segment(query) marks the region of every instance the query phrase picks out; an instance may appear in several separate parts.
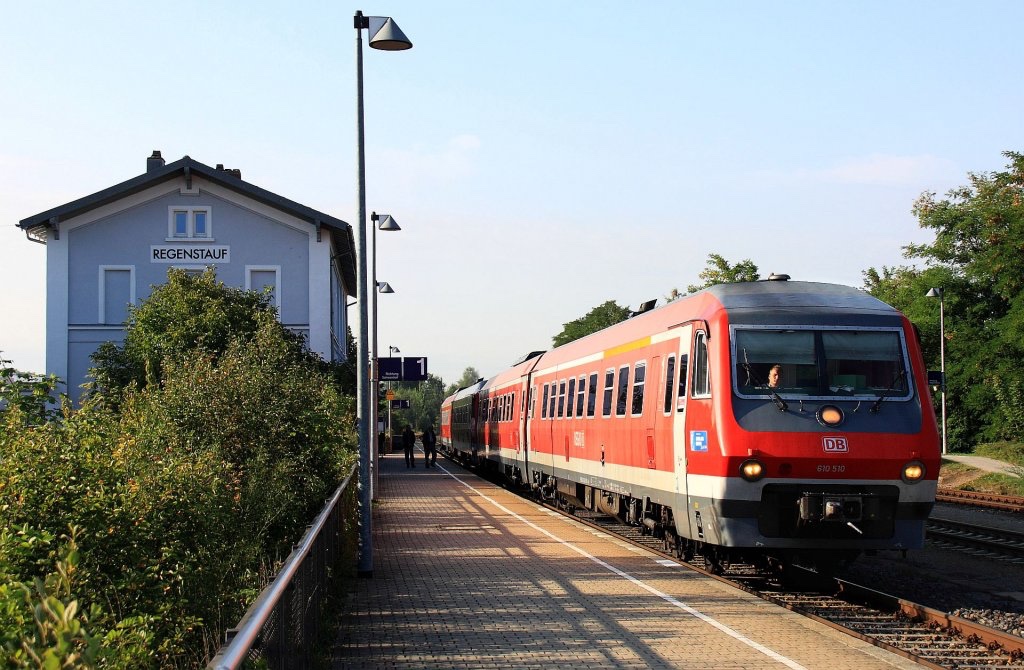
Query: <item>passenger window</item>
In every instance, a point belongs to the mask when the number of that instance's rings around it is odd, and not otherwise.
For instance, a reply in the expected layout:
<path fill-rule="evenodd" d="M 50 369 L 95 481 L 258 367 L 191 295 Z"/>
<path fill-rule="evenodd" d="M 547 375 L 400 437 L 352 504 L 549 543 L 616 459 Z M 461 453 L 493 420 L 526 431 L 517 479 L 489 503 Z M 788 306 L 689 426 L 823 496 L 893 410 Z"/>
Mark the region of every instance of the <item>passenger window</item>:
<path fill-rule="evenodd" d="M 551 419 L 555 419 L 555 408 L 557 392 L 556 382 L 551 382 L 550 385 L 551 388 L 550 393 L 549 407 L 548 412 Z"/>
<path fill-rule="evenodd" d="M 693 397 L 706 397 L 710 396 L 710 387 L 708 353 L 706 338 L 705 332 L 698 332 L 696 336 L 694 348 L 695 360 L 691 393 Z"/>
<path fill-rule="evenodd" d="M 585 383 L 586 379 L 584 376 L 580 376 L 578 382 L 578 389 L 577 402 L 576 415 L 578 418 L 584 415 Z"/>
<path fill-rule="evenodd" d="M 616 411 L 616 416 L 625 416 L 627 406 L 629 387 L 628 383 L 629 377 L 629 365 L 620 367 L 617 388 Z"/>
<path fill-rule="evenodd" d="M 589 378 L 587 408 L 587 416 L 592 418 L 595 414 L 596 407 L 597 387 L 598 377 L 597 373 L 592 373 Z"/>
<path fill-rule="evenodd" d="M 558 401 L 558 407 L 557 418 L 563 418 L 564 414 L 565 399 L 566 389 L 566 383 L 564 379 L 559 382 Z"/>
<path fill-rule="evenodd" d="M 528 415 L 529 419 L 533 419 L 535 415 L 536 393 L 536 387 L 532 385 L 528 391 L 528 408 L 529 406 Z"/>
<path fill-rule="evenodd" d="M 576 378 L 572 378 L 568 380 L 568 389 L 567 406 L 566 417 L 571 418 L 574 413 L 574 404 L 576 392 Z"/>
<path fill-rule="evenodd" d="M 646 362 L 640 362 L 635 366 L 632 405 L 632 415 L 637 416 L 643 413 L 644 390 L 645 386 L 646 366 Z"/>
<path fill-rule="evenodd" d="M 542 415 L 542 419 L 546 419 L 548 415 L 549 384 L 545 383 L 543 387 L 543 399 L 541 405 Z"/>
<path fill-rule="evenodd" d="M 675 354 L 668 355 L 666 366 L 664 396 L 664 404 L 663 411 L 666 415 L 670 414 L 672 409 L 673 391 L 675 387 L 675 381 L 674 377 L 675 371 Z"/>
<path fill-rule="evenodd" d="M 604 388 L 603 405 L 603 416 L 608 418 L 611 414 L 614 384 L 614 369 L 610 369 L 606 371 Z"/>
<path fill-rule="evenodd" d="M 677 412 L 682 412 L 685 408 L 685 403 L 687 390 L 688 370 L 688 353 L 682 353 L 679 359 L 679 381 L 677 397 Z"/>
<path fill-rule="evenodd" d="M 515 392 L 510 394 L 509 413 L 509 420 L 515 419 Z"/>

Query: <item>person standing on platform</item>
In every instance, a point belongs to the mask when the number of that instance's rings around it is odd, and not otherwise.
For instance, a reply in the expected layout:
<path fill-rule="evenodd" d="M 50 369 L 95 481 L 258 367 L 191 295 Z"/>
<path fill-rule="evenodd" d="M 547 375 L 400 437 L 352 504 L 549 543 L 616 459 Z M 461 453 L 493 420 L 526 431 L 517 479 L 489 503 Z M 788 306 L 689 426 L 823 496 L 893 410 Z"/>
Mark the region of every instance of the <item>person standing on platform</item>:
<path fill-rule="evenodd" d="M 412 429 L 411 425 L 407 425 L 402 434 L 402 439 L 404 450 L 406 464 L 407 468 L 415 468 L 414 457 L 415 434 Z"/>
<path fill-rule="evenodd" d="M 427 426 L 422 435 L 422 439 L 424 450 L 426 467 L 436 467 L 436 459 L 437 455 L 436 442 L 436 435 L 431 424 Z"/>

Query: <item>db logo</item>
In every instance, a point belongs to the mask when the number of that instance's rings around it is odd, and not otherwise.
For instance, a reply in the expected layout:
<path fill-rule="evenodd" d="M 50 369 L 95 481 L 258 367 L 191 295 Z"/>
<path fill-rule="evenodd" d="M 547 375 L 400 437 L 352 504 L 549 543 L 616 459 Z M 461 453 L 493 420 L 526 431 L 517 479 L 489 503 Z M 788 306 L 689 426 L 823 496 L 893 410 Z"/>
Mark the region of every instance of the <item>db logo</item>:
<path fill-rule="evenodd" d="M 849 452 L 847 438 L 843 437 L 823 437 L 823 448 L 825 453 L 834 453 Z"/>

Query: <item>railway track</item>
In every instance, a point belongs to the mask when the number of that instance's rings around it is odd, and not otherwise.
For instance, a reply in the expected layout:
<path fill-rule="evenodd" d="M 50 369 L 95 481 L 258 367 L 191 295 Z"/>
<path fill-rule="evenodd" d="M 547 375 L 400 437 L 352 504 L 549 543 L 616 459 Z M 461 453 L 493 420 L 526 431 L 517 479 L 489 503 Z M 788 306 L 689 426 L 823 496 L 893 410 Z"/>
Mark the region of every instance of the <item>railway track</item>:
<path fill-rule="evenodd" d="M 935 499 L 940 502 L 954 503 L 1007 511 L 1024 513 L 1024 498 L 1020 497 L 1000 495 L 953 489 L 943 489 L 939 488 Z"/>
<path fill-rule="evenodd" d="M 982 526 L 935 517 L 930 517 L 926 525 L 926 537 L 932 542 L 953 549 L 1008 562 L 1024 565 L 1024 533 Z"/>
<path fill-rule="evenodd" d="M 716 575 L 706 569 L 700 558 L 686 565 L 712 578 L 717 579 L 931 668 L 1024 668 L 1024 639 L 977 623 L 842 580 L 817 580 L 818 588 L 789 588 L 759 574 L 749 565 L 731 565 L 724 575 Z M 673 554 L 665 550 L 664 542 L 648 534 L 639 527 L 626 525 L 609 516 L 586 510 L 564 510 L 548 506 L 598 530 L 677 561 Z"/>

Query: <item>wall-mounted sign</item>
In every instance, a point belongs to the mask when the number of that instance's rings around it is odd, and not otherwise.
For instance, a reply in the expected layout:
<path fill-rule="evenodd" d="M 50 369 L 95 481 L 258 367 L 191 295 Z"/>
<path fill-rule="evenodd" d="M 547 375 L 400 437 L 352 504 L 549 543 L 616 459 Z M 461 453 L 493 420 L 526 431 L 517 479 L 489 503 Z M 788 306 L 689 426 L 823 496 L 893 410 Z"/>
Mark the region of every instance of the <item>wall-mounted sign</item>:
<path fill-rule="evenodd" d="M 180 245 L 151 245 L 150 259 L 152 263 L 174 263 L 185 264 L 230 263 L 230 246 L 221 245 L 184 246 Z"/>

